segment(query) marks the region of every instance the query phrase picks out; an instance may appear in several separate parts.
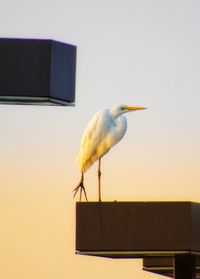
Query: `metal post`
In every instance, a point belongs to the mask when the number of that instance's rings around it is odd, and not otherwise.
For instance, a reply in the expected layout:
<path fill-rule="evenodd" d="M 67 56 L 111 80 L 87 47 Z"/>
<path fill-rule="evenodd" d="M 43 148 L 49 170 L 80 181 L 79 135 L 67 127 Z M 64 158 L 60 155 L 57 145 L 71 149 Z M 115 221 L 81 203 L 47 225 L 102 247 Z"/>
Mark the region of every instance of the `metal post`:
<path fill-rule="evenodd" d="M 188 254 L 184 255 L 183 254 L 181 255 L 175 255 L 174 260 L 174 278 L 177 279 L 195 279 L 196 277 L 196 271 L 195 256 L 193 255 Z"/>

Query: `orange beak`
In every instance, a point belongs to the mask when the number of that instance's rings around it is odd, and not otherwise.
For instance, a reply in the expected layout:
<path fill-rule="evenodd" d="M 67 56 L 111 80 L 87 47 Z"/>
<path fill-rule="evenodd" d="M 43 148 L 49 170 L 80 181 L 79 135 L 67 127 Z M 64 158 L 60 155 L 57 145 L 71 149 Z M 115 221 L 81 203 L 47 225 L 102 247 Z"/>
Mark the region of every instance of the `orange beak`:
<path fill-rule="evenodd" d="M 127 110 L 131 111 L 140 110 L 148 109 L 144 107 L 129 107 L 128 105 Z"/>

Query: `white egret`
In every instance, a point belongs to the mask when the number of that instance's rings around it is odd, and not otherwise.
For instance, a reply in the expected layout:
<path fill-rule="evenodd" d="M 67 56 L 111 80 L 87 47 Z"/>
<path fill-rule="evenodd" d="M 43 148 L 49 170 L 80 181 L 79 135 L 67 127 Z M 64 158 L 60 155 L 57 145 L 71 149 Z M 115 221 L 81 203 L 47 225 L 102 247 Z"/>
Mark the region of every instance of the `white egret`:
<path fill-rule="evenodd" d="M 81 175 L 81 179 L 78 185 L 74 190 L 74 198 L 77 193 L 80 189 L 80 200 L 81 202 L 82 192 L 84 192 L 85 198 L 87 201 L 87 196 L 86 191 L 84 185 L 84 174 L 98 159 L 98 183 L 99 201 L 101 201 L 101 158 L 116 144 L 122 139 L 127 129 L 127 120 L 122 114 L 132 111 L 141 110 L 146 109 L 143 107 L 132 107 L 124 105 L 120 105 L 111 109 L 102 110 L 95 113 L 93 117 L 86 128 L 81 141 L 80 148 L 77 160 L 78 160 L 80 167 Z"/>

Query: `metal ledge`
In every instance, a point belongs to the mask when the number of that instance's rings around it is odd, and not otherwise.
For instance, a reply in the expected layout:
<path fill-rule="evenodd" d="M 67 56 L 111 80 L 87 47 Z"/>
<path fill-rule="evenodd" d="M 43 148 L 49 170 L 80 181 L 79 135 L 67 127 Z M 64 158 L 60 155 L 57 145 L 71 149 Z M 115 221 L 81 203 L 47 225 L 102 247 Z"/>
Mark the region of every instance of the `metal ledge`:
<path fill-rule="evenodd" d="M 4 104 L 13 105 L 11 104 L 18 105 L 35 105 L 60 106 L 60 105 L 67 106 L 74 106 L 75 104 L 74 102 L 70 102 L 54 98 L 46 97 L 35 97 L 17 96 L 0 96 L 0 104 Z"/>
<path fill-rule="evenodd" d="M 190 254 L 195 256 L 200 258 L 200 254 L 199 252 L 181 251 L 76 251 L 76 254 L 79 255 L 96 256 L 100 257 L 117 258 L 143 258 L 147 259 L 147 263 L 149 258 L 151 259 L 152 257 L 157 259 L 157 258 L 161 259 L 162 258 L 167 258 L 174 259 L 172 258 L 176 255 L 186 255 Z"/>
<path fill-rule="evenodd" d="M 144 251 L 169 253 L 169 251 L 188 251 L 192 253 L 200 253 L 200 224 L 199 220 L 200 216 L 200 204 L 189 202 L 78 202 L 76 205 L 76 250 L 81 252 L 86 251 L 135 251 L 138 255 L 138 251 Z"/>

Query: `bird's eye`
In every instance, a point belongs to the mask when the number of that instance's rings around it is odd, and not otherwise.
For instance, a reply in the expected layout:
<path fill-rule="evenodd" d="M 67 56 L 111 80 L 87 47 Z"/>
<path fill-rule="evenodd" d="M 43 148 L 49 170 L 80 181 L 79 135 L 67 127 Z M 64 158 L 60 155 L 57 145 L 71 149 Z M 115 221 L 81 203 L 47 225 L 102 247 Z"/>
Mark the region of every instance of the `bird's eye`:
<path fill-rule="evenodd" d="M 119 109 L 124 110 L 128 109 L 125 107 L 127 106 L 123 106 Z"/>

